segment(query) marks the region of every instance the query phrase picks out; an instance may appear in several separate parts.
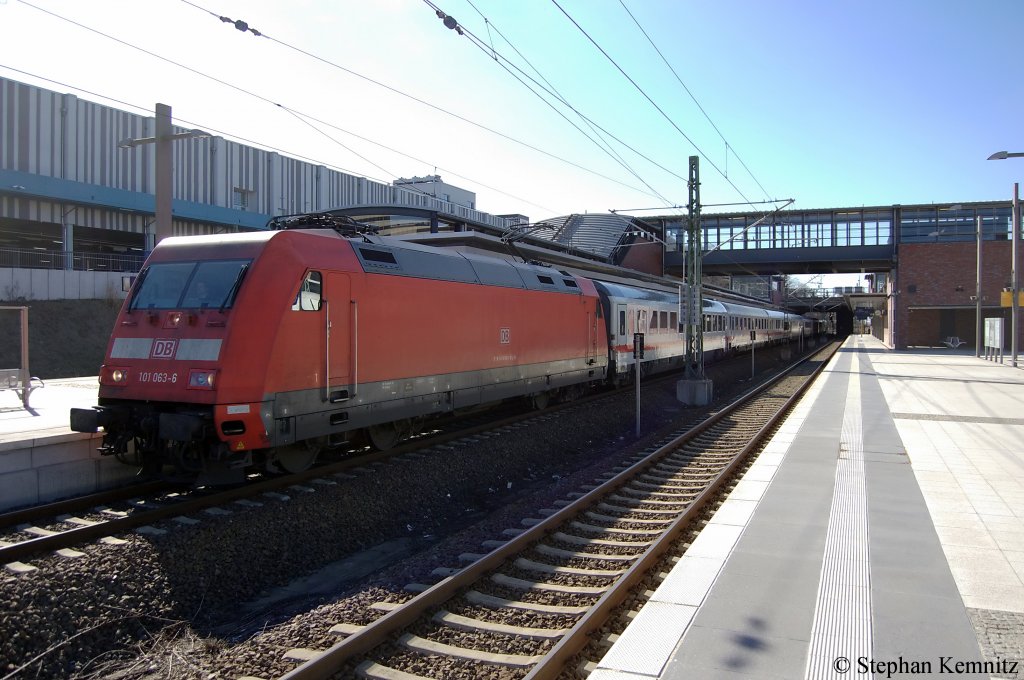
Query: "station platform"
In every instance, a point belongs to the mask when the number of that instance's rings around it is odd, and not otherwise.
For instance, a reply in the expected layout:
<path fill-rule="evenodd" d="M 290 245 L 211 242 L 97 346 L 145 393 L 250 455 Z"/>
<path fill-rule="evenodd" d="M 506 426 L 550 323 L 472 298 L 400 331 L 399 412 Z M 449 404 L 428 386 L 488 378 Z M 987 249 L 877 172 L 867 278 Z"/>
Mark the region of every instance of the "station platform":
<path fill-rule="evenodd" d="M 12 391 L 0 391 L 0 445 L 49 436 L 69 433 L 69 412 L 71 408 L 89 408 L 96 404 L 98 395 L 98 377 L 88 377 L 47 380 L 44 387 L 33 390 L 29 400 L 30 409 L 26 410 L 17 394 Z"/>
<path fill-rule="evenodd" d="M 714 678 L 827 678 L 1024 677 L 1024 371 L 953 350 L 892 351 L 871 336 L 850 336 L 695 541 L 589 678 L 595 680 Z"/>
<path fill-rule="evenodd" d="M 94 377 L 47 380 L 45 386 L 32 392 L 29 401 L 30 409 L 25 409 L 17 393 L 8 390 L 0 391 L 0 512 L 97 491 L 119 485 L 135 476 L 137 471 L 97 452 L 103 435 L 72 432 L 69 427 L 69 412 L 72 407 L 89 408 L 97 403 L 98 379 Z"/>

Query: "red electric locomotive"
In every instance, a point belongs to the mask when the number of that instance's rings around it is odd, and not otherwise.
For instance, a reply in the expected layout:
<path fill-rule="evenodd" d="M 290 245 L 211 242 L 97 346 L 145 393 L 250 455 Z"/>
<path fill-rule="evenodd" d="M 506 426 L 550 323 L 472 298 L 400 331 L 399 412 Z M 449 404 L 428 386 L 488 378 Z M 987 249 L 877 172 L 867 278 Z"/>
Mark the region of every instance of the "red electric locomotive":
<path fill-rule="evenodd" d="M 83 432 L 105 431 L 103 451 L 109 454 L 137 453 L 151 472 L 169 462 L 214 482 L 240 478 L 243 469 L 256 463 L 293 472 L 309 466 L 321 449 L 362 430 L 378 448 L 387 448 L 424 417 L 516 396 L 531 396 L 540 401 L 605 378 L 608 368 L 608 342 L 598 292 L 591 281 L 547 267 L 417 245 L 394 239 L 335 229 L 286 229 L 256 233 L 164 239 L 153 251 L 120 312 L 100 375 L 99 405 L 93 409 L 72 409 L 71 428 Z"/>

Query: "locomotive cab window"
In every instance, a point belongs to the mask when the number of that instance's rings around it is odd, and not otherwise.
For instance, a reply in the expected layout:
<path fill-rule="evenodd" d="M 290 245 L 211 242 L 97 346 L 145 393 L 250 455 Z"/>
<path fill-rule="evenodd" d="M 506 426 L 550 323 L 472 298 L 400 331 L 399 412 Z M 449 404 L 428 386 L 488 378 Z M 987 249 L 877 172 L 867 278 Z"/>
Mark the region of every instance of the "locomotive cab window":
<path fill-rule="evenodd" d="M 321 306 L 322 284 L 322 277 L 320 272 L 316 271 L 310 271 L 304 276 L 301 287 L 291 308 L 294 311 L 318 311 Z"/>
<path fill-rule="evenodd" d="M 140 277 L 129 308 L 154 309 L 204 309 L 210 307 L 224 309 L 232 306 L 252 260 L 223 260 L 215 261 L 181 262 L 151 264 Z"/>

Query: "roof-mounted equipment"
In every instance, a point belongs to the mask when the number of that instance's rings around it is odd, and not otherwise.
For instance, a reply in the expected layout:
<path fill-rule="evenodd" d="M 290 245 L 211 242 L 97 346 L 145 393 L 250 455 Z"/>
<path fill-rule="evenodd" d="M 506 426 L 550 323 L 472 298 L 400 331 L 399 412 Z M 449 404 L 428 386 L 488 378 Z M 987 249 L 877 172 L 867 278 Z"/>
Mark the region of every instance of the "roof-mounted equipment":
<path fill-rule="evenodd" d="M 378 227 L 357 221 L 348 216 L 329 213 L 307 213 L 302 214 L 278 216 L 270 219 L 267 224 L 268 228 L 272 230 L 303 229 L 331 229 L 343 236 L 349 238 L 362 237 L 366 239 L 367 235 L 375 234 L 379 231 Z"/>

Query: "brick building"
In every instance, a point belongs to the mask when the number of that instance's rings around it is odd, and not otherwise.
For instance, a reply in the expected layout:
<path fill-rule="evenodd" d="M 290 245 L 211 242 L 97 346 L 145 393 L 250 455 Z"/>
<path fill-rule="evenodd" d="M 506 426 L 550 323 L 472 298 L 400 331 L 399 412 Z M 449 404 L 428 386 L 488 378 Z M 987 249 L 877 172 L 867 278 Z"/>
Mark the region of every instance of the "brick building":
<path fill-rule="evenodd" d="M 898 248 L 897 285 L 893 292 L 896 334 L 893 343 L 895 347 L 942 345 L 942 338 L 954 336 L 975 347 L 977 322 L 976 292 L 977 270 L 977 245 L 970 242 L 949 243 L 901 243 Z M 983 318 L 999 317 L 1004 319 L 1004 348 L 1010 349 L 1010 308 L 1000 306 L 1000 293 L 1010 286 L 1011 243 L 1007 240 L 985 240 L 982 245 L 981 308 Z M 1024 328 L 1019 324 L 1018 333 Z"/>

